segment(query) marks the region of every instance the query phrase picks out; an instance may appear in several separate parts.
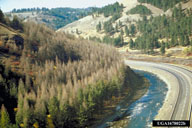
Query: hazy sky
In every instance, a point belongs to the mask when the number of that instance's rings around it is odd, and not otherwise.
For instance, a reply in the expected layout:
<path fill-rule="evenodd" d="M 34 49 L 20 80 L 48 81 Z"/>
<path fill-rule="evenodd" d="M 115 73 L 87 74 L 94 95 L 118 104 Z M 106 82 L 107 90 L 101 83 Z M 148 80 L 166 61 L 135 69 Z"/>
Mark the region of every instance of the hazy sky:
<path fill-rule="evenodd" d="M 0 0 L 0 8 L 5 12 L 10 11 L 14 8 L 18 9 L 20 8 L 24 8 L 43 7 L 51 8 L 60 7 L 65 7 L 80 8 L 93 7 L 100 7 L 117 1 L 119 0 Z"/>

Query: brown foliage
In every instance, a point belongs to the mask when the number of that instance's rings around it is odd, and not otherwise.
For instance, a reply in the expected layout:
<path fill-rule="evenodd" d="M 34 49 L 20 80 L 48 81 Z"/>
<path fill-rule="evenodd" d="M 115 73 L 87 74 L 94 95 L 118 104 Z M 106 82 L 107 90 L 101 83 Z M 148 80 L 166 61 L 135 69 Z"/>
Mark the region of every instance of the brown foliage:
<path fill-rule="evenodd" d="M 81 39 L 80 40 L 68 35 L 61 33 L 57 33 L 41 25 L 37 25 L 33 23 L 25 24 L 26 39 L 23 52 L 21 59 L 21 64 L 26 75 L 25 88 L 26 90 L 24 95 L 24 111 L 32 108 L 37 117 L 39 111 L 46 111 L 40 114 L 44 117 L 43 114 L 48 113 L 50 114 L 54 109 L 52 111 L 51 107 L 58 103 L 59 107 L 57 111 L 63 112 L 67 116 L 67 113 L 74 113 L 77 117 L 65 117 L 70 118 L 71 122 L 70 123 L 65 120 L 62 121 L 70 127 L 73 120 L 78 120 L 80 127 L 83 127 L 85 123 L 99 107 L 102 107 L 104 101 L 115 95 L 118 95 L 117 90 L 120 90 L 123 86 L 122 74 L 119 69 L 124 66 L 118 52 L 111 46 L 96 43 Z M 50 115 L 53 119 L 54 125 L 57 124 L 56 127 L 64 127 L 65 125 L 59 124 L 57 120 L 61 120 L 59 116 Z M 31 83 L 28 73 L 36 78 Z M 23 119 L 24 123 L 27 123 L 29 116 Z M 46 104 L 50 104 L 48 109 Z M 88 113 L 87 117 L 84 113 Z M 35 122 L 30 123 L 34 124 Z"/>

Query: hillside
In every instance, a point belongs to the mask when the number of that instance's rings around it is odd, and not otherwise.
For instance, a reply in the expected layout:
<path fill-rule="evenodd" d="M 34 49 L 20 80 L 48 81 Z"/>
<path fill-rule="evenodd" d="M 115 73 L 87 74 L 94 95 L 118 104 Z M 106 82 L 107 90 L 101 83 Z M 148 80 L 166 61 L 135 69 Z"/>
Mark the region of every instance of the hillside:
<path fill-rule="evenodd" d="M 24 23 L 18 20 L 10 21 L 0 14 L 0 97 L 1 114 L 0 119 L 0 127 L 5 128 L 11 127 L 12 128 L 24 127 L 25 128 L 38 127 L 42 128 L 46 127 L 51 128 L 57 128 L 86 127 L 93 125 L 96 121 L 101 120 L 105 109 L 117 104 L 120 100 L 125 93 L 134 95 L 134 91 L 142 88 L 147 88 L 144 79 L 136 74 L 127 66 L 125 66 L 121 57 L 114 47 L 82 39 L 78 39 L 71 35 L 61 33 L 57 33 L 53 30 L 43 25 L 30 22 L 26 22 Z"/>
<path fill-rule="evenodd" d="M 50 27 L 51 28 L 55 29 L 55 30 L 60 28 L 66 25 L 83 17 L 88 15 L 92 10 L 91 8 L 82 9 L 64 8 L 54 8 L 50 9 L 46 8 L 39 9 L 41 8 L 28 8 L 24 9 L 17 9 L 19 10 L 13 9 L 12 12 L 6 13 L 6 15 L 12 19 L 14 15 L 15 15 L 26 22 L 27 21 L 32 21 L 38 23 L 43 23 Z"/>
<path fill-rule="evenodd" d="M 164 4 L 168 1 L 158 1 L 155 3 L 149 0 L 124 0 L 119 3 L 119 5 L 123 4 L 123 11 L 118 13 L 118 15 L 113 15 L 105 16 L 105 12 L 101 13 L 96 12 L 92 14 L 77 21 L 57 30 L 57 32 L 64 32 L 72 34 L 77 37 L 81 37 L 96 41 L 114 45 L 118 47 L 125 45 L 129 45 L 131 49 L 139 49 L 145 53 L 151 54 L 155 53 L 154 50 L 162 47 L 162 51 L 158 50 L 164 54 L 163 45 L 166 42 L 166 49 L 180 45 L 178 46 L 190 46 L 192 38 L 192 30 L 191 16 L 192 0 L 188 0 L 184 1 L 180 0 L 176 0 L 169 4 Z M 101 9 L 101 10 L 105 8 L 109 10 L 114 6 L 108 5 Z M 182 27 L 182 33 L 177 33 L 179 32 Z M 161 8 L 157 8 L 162 5 L 165 5 Z M 190 50 L 186 50 L 182 52 L 189 51 Z M 172 44 L 170 43 L 172 39 Z M 161 44 L 163 40 L 163 44 Z"/>
<path fill-rule="evenodd" d="M 103 32 L 105 31 L 97 32 L 96 27 L 100 21 L 103 24 L 111 18 L 110 16 L 108 17 L 104 17 L 101 13 L 100 15 L 94 14 L 97 16 L 90 16 L 90 15 L 81 19 L 62 28 L 58 29 L 58 31 L 63 31 L 69 33 L 75 34 L 76 36 L 80 36 L 86 38 L 97 36 L 95 37 L 103 38 L 106 34 Z M 128 1 L 129 0 L 123 0 L 125 1 L 121 1 L 120 4 L 123 4 L 124 8 L 123 9 L 122 15 L 119 19 L 114 22 L 113 23 L 113 27 L 115 27 L 115 25 L 119 23 L 119 21 L 121 22 L 123 26 L 127 25 L 128 26 L 132 25 L 130 24 L 135 24 L 137 20 L 142 20 L 142 16 L 141 16 L 138 14 L 131 14 L 127 15 L 126 13 L 131 9 L 141 4 L 136 0 L 132 0 Z M 143 5 L 145 6 L 152 11 L 152 15 L 154 16 L 159 15 L 163 13 L 163 10 L 149 4 L 145 4 L 145 3 L 141 5 Z M 118 33 L 118 32 L 111 36 L 117 37 Z M 124 29 L 124 27 L 120 27 L 118 28 L 120 32 L 120 29 Z M 78 34 L 74 31 L 78 30 L 79 33 Z"/>

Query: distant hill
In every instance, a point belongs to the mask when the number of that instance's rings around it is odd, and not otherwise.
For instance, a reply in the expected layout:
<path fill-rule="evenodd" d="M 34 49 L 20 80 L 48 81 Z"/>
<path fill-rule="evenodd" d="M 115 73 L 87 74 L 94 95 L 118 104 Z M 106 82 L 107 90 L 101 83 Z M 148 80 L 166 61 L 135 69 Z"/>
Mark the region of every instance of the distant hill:
<path fill-rule="evenodd" d="M 91 15 L 89 15 L 81 19 L 67 25 L 59 29 L 58 30 L 58 31 L 62 31 L 86 38 L 92 37 L 96 37 L 101 39 L 102 40 L 105 36 L 109 36 L 115 38 L 116 38 L 120 35 L 121 29 L 124 30 L 126 25 L 127 26 L 130 27 L 131 25 L 135 25 L 136 23 L 136 21 L 142 20 L 142 15 L 138 14 L 139 13 L 131 14 L 127 14 L 127 12 L 134 8 L 138 5 L 141 5 L 137 0 L 126 0 L 119 2 L 119 6 L 123 5 L 122 10 L 123 11 L 118 12 L 119 16 L 113 15 L 111 14 L 117 14 L 114 12 L 110 14 L 112 15 L 107 15 L 106 17 L 106 11 L 109 14 L 111 13 L 107 11 L 113 10 L 113 9 L 110 8 L 113 7 L 114 5 L 114 10 L 115 10 L 120 11 L 116 9 L 115 8 L 118 8 L 115 6 L 116 2 L 113 6 L 112 5 L 104 6 L 106 7 L 102 8 Z M 147 15 L 149 16 L 147 17 L 159 15 L 163 13 L 164 13 L 164 11 L 150 4 L 147 4 L 146 3 L 142 4 L 145 7 L 151 11 L 151 15 Z M 111 32 L 109 35 L 109 33 L 105 33 L 105 29 L 104 28 L 108 29 L 108 27 L 104 27 L 108 25 L 114 28 Z M 96 28 L 100 21 L 102 30 L 98 32 Z M 128 37 L 124 37 L 125 42 L 129 41 L 130 38 Z M 104 10 L 103 13 L 101 13 L 103 9 Z M 78 33 L 76 32 L 78 29 Z M 103 24 L 107 23 L 106 24 L 106 25 Z M 109 32 L 110 30 L 110 29 L 108 30 Z"/>
<path fill-rule="evenodd" d="M 12 12 L 6 13 L 6 15 L 12 18 L 15 14 L 17 16 L 25 21 L 33 21 L 39 23 L 44 23 L 48 26 L 56 30 L 70 23 L 88 15 L 92 10 L 92 8 L 79 9 L 69 8 L 54 8 L 50 9 L 46 8 L 25 8 L 23 9 L 13 9 Z"/>
<path fill-rule="evenodd" d="M 118 46 L 126 45 L 132 42 L 131 48 L 135 49 L 139 49 L 145 52 L 153 52 L 153 49 L 161 48 L 161 42 L 166 43 L 166 48 L 173 47 L 178 45 L 187 46 L 191 44 L 192 40 L 192 24 L 191 19 L 192 11 L 191 13 L 192 4 L 192 0 L 174 0 L 165 6 L 166 0 L 157 0 L 156 2 L 149 0 L 123 0 L 117 4 L 109 5 L 97 10 L 91 15 L 89 15 L 81 19 L 69 24 L 57 30 L 59 32 L 61 31 L 72 34 L 78 37 L 81 37 L 96 41 L 114 45 L 120 47 Z M 161 5 L 165 5 L 162 8 Z"/>

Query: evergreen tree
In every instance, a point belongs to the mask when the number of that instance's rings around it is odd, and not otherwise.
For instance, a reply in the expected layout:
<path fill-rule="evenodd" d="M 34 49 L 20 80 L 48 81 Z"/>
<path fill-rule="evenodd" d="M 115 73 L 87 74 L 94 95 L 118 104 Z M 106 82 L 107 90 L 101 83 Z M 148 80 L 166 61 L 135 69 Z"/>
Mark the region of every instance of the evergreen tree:
<path fill-rule="evenodd" d="M 23 123 L 23 110 L 24 102 L 23 95 L 25 94 L 21 94 L 19 90 L 18 97 L 18 110 L 16 114 L 16 124 L 20 125 L 21 124 Z"/>
<path fill-rule="evenodd" d="M 111 33 L 114 29 L 112 24 L 111 21 L 108 21 L 104 23 L 104 29 L 106 33 Z"/>
<path fill-rule="evenodd" d="M 125 26 L 125 30 L 126 36 L 129 36 L 129 30 L 127 26 Z"/>
<path fill-rule="evenodd" d="M 120 46 L 122 44 L 122 40 L 121 36 L 118 36 L 118 37 L 114 39 L 114 45 L 116 46 Z"/>
<path fill-rule="evenodd" d="M 169 43 L 166 42 L 165 45 L 165 46 L 168 50 L 169 46 Z"/>
<path fill-rule="evenodd" d="M 120 45 L 123 46 L 124 44 L 124 40 L 123 35 L 120 36 L 121 40 L 121 41 Z"/>
<path fill-rule="evenodd" d="M 85 127 L 86 122 L 87 124 L 88 119 L 88 115 L 89 113 L 87 111 L 87 107 L 85 101 L 81 104 L 83 105 L 80 105 L 78 116 L 78 119 L 80 127 Z"/>
<path fill-rule="evenodd" d="M 136 28 L 134 24 L 132 24 L 130 28 L 131 29 L 130 32 L 132 36 L 135 34 L 136 30 Z"/>
<path fill-rule="evenodd" d="M 96 27 L 97 32 L 101 31 L 102 25 L 101 27 L 101 22 L 99 22 L 99 23 Z"/>
<path fill-rule="evenodd" d="M 9 115 L 5 107 L 3 106 L 5 105 L 2 105 L 1 110 L 1 114 L 0 123 L 0 127 L 3 128 L 8 128 L 10 126 L 10 122 Z"/>
<path fill-rule="evenodd" d="M 161 54 L 165 54 L 165 43 L 163 42 L 162 41 L 160 50 Z"/>
<path fill-rule="evenodd" d="M 122 23 L 119 19 L 119 27 L 122 27 Z"/>
<path fill-rule="evenodd" d="M 115 27 L 115 31 L 118 32 L 118 24 L 116 23 Z"/>
<path fill-rule="evenodd" d="M 11 23 L 11 27 L 17 30 L 19 30 L 23 31 L 23 27 L 22 22 L 21 24 L 17 16 L 14 16 L 13 21 Z"/>
<path fill-rule="evenodd" d="M 148 15 L 152 14 L 151 10 L 146 7 L 142 5 L 137 5 L 136 7 L 131 9 L 131 10 L 126 13 L 129 14 L 137 14 L 144 15 Z"/>
<path fill-rule="evenodd" d="M 124 34 L 124 32 L 122 28 L 120 33 L 122 37 Z"/>
<path fill-rule="evenodd" d="M 1 9 L 0 10 L 0 22 L 5 23 L 4 15 Z"/>
<path fill-rule="evenodd" d="M 185 46 L 190 45 L 190 40 L 188 35 L 186 35 L 185 38 L 185 44 L 184 42 Z"/>
<path fill-rule="evenodd" d="M 181 35 L 180 36 L 180 43 L 178 43 L 182 46 L 184 46 L 185 42 L 184 43 L 185 39 L 183 34 Z"/>
<path fill-rule="evenodd" d="M 170 44 L 171 43 L 170 45 L 173 46 L 171 47 L 175 46 L 176 41 L 176 37 L 173 35 L 172 35 Z"/>
<path fill-rule="evenodd" d="M 58 122 L 57 118 L 59 113 L 59 102 L 57 98 L 55 97 L 53 97 L 50 101 L 48 107 L 49 112 L 51 116 L 51 120 L 52 119 L 54 124 L 57 124 L 58 123 L 57 120 Z"/>
<path fill-rule="evenodd" d="M 132 39 L 130 39 L 129 49 L 130 47 L 130 49 L 134 48 L 134 43 Z"/>

